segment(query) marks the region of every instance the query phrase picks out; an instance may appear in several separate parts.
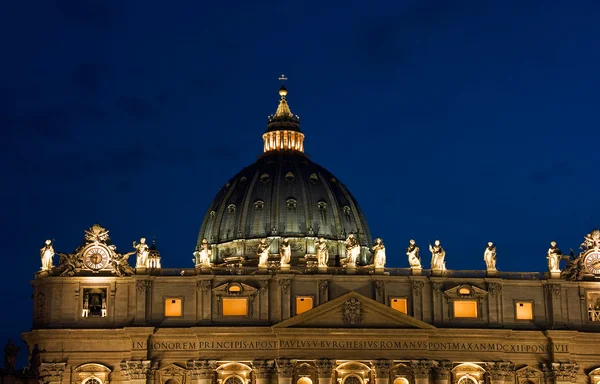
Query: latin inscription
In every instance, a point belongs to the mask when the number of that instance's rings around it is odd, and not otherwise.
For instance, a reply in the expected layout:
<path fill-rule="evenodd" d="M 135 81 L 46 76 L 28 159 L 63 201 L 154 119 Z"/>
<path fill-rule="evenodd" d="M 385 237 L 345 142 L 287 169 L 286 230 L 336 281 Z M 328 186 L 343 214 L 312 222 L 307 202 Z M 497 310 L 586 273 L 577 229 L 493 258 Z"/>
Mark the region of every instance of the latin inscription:
<path fill-rule="evenodd" d="M 521 344 L 448 342 L 416 341 L 371 340 L 268 340 L 266 341 L 210 341 L 188 342 L 147 342 L 133 341 L 131 349 L 170 350 L 207 350 L 250 349 L 262 350 L 277 349 L 370 349 L 405 350 L 436 351 L 471 351 L 494 352 L 523 353 L 545 353 L 551 351 L 546 344 Z M 552 353 L 569 353 L 568 344 L 553 344 Z"/>

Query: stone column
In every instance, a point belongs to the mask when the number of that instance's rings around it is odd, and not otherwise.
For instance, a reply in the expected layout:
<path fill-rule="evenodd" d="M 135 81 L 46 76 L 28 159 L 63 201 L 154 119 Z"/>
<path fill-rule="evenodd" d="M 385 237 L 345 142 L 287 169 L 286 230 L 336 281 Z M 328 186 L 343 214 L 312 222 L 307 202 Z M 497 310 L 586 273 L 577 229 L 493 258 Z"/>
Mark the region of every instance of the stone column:
<path fill-rule="evenodd" d="M 545 374 L 546 378 L 546 382 L 549 384 L 569 384 L 576 383 L 577 379 L 577 375 L 579 371 L 579 366 L 575 363 L 549 363 L 543 365 L 543 370 Z"/>
<path fill-rule="evenodd" d="M 389 384 L 390 374 L 390 370 L 393 364 L 392 360 L 373 360 L 372 364 L 374 368 L 375 378 L 375 384 Z"/>
<path fill-rule="evenodd" d="M 121 373 L 122 379 L 130 384 L 146 384 L 149 376 L 152 375 L 154 370 L 156 370 L 158 363 L 153 363 L 149 360 L 133 360 L 131 361 L 125 361 L 120 363 L 121 369 Z"/>
<path fill-rule="evenodd" d="M 216 361 L 208 360 L 191 360 L 186 362 L 186 367 L 190 374 L 191 380 L 191 384 L 211 384 L 213 380 L 212 381 L 216 367 Z"/>
<path fill-rule="evenodd" d="M 66 367 L 66 363 L 41 363 L 39 368 L 40 384 L 60 384 L 62 381 L 62 377 Z"/>
<path fill-rule="evenodd" d="M 487 370 L 490 375 L 490 384 L 503 384 L 510 379 L 513 373 L 514 369 L 514 364 L 507 362 L 495 362 L 486 364 Z"/>
<path fill-rule="evenodd" d="M 324 359 L 320 359 L 315 361 L 316 366 L 318 374 L 318 384 L 332 384 L 332 377 L 333 369 L 335 366 L 335 360 Z"/>
<path fill-rule="evenodd" d="M 273 371 L 273 360 L 254 360 L 253 363 L 253 370 L 256 384 L 269 384 L 272 371 Z"/>
<path fill-rule="evenodd" d="M 434 369 L 434 384 L 449 384 L 450 382 L 451 371 L 452 367 L 452 362 L 443 361 L 438 363 L 438 364 Z"/>
<path fill-rule="evenodd" d="M 278 359 L 276 362 L 277 373 L 278 377 L 278 384 L 292 384 L 292 380 L 295 367 L 295 360 L 283 359 Z"/>
<path fill-rule="evenodd" d="M 426 360 L 417 360 L 411 362 L 411 367 L 415 380 L 415 384 L 430 384 L 430 374 L 433 367 L 433 362 Z"/>

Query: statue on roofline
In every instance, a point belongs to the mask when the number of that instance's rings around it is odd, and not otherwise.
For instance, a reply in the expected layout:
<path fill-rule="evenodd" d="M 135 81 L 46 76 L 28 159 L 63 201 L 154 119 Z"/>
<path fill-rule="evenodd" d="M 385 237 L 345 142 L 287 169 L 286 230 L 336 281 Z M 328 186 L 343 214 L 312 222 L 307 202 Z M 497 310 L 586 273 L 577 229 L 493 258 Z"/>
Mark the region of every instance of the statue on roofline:
<path fill-rule="evenodd" d="M 329 253 L 328 254 L 327 244 L 324 238 L 320 237 L 316 245 L 316 251 L 318 263 L 319 268 L 320 267 L 327 267 L 328 265 Z"/>
<path fill-rule="evenodd" d="M 431 265 L 431 269 L 445 270 L 445 251 L 441 245 L 439 240 L 435 240 L 434 245 L 429 244 L 429 249 L 432 254 Z"/>
<path fill-rule="evenodd" d="M 374 252 L 373 260 L 375 269 L 376 268 L 384 268 L 385 266 L 386 260 L 385 247 L 381 238 L 377 238 L 375 241 L 375 245 L 371 248 Z"/>
<path fill-rule="evenodd" d="M 355 266 L 358 257 L 360 253 L 360 245 L 358 241 L 352 232 L 348 236 L 345 243 L 346 251 L 346 264 L 351 266 Z"/>
<path fill-rule="evenodd" d="M 139 244 L 136 243 L 136 241 L 133 241 L 133 248 L 136 249 L 136 268 L 147 268 L 149 264 L 149 247 L 146 243 L 146 239 L 142 237 Z"/>
<path fill-rule="evenodd" d="M 290 266 L 291 254 L 291 247 L 289 243 L 289 239 L 285 239 L 281 242 L 280 247 L 280 267 L 288 267 Z"/>
<path fill-rule="evenodd" d="M 547 256 L 548 266 L 549 272 L 560 272 L 560 261 L 563 256 L 561 250 L 557 247 L 557 243 L 553 240 L 550 247 L 547 252 Z"/>
<path fill-rule="evenodd" d="M 54 268 L 53 262 L 53 258 L 55 254 L 52 242 L 51 240 L 46 240 L 44 246 L 40 249 L 41 261 L 41 271 L 48 271 Z"/>
<path fill-rule="evenodd" d="M 259 267 L 264 268 L 268 267 L 268 263 L 269 253 L 270 244 L 266 244 L 266 239 L 262 238 L 257 248 L 258 264 Z"/>
<path fill-rule="evenodd" d="M 196 267 L 210 267 L 212 266 L 211 262 L 212 252 L 208 243 L 207 239 L 203 239 L 200 245 L 194 253 L 195 259 L 194 259 Z"/>
<path fill-rule="evenodd" d="M 487 270 L 496 270 L 496 247 L 493 242 L 488 242 L 488 246 L 486 248 L 484 252 L 484 262 L 485 260 Z"/>
<path fill-rule="evenodd" d="M 411 268 L 418 269 L 422 268 L 421 263 L 421 259 L 419 255 L 419 248 L 416 244 L 415 240 L 411 239 L 409 242 L 409 246 L 407 248 L 406 253 L 408 257 L 409 264 Z"/>

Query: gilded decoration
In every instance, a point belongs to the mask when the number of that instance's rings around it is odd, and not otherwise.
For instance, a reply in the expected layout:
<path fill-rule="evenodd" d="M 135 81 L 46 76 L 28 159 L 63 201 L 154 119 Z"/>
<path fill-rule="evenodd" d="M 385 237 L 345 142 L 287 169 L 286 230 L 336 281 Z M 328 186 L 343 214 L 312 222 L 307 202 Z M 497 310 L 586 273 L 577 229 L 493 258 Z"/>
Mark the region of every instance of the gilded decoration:
<path fill-rule="evenodd" d="M 363 317 L 363 313 L 362 304 L 358 299 L 353 297 L 349 299 L 343 304 L 342 311 L 342 319 L 344 324 L 351 325 L 359 325 L 362 321 Z"/>
<path fill-rule="evenodd" d="M 62 383 L 62 376 L 64 372 L 66 367 L 66 363 L 41 363 L 39 369 L 39 375 L 41 379 L 40 382 L 44 384 L 55 383 Z"/>

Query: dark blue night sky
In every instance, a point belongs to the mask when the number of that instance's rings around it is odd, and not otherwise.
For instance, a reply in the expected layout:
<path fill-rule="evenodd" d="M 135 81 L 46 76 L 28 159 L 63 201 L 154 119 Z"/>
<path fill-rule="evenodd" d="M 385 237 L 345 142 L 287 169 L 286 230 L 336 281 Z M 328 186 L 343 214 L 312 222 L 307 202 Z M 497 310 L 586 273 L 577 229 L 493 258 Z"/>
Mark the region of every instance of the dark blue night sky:
<path fill-rule="evenodd" d="M 228 179 L 262 153 L 262 134 L 278 103 L 279 74 L 286 73 L 291 111 L 300 116 L 307 154 L 345 183 L 361 205 L 374 237 L 382 237 L 387 245 L 388 266 L 408 267 L 404 252 L 410 238 L 416 238 L 428 266 L 427 242 L 439 238 L 446 251 L 448 269 L 484 269 L 483 252 L 488 241 L 497 242 L 499 270 L 547 271 L 546 251 L 552 239 L 565 251 L 579 246 L 584 235 L 600 224 L 598 203 L 600 51 L 600 3 L 596 0 L 560 1 L 454 1 L 324 2 L 278 1 L 248 2 L 60 0 L 32 1 L 5 1 L 0 5 L 1 71 L 0 93 L 2 237 L 3 269 L 1 307 L 0 344 L 31 327 L 31 279 L 40 266 L 39 250 L 46 238 L 55 239 L 56 251 L 71 252 L 83 239 L 83 231 L 96 222 L 109 229 L 112 239 L 122 252 L 129 251 L 132 240 L 155 236 L 165 267 L 190 267 L 198 229 L 211 200 Z"/>

